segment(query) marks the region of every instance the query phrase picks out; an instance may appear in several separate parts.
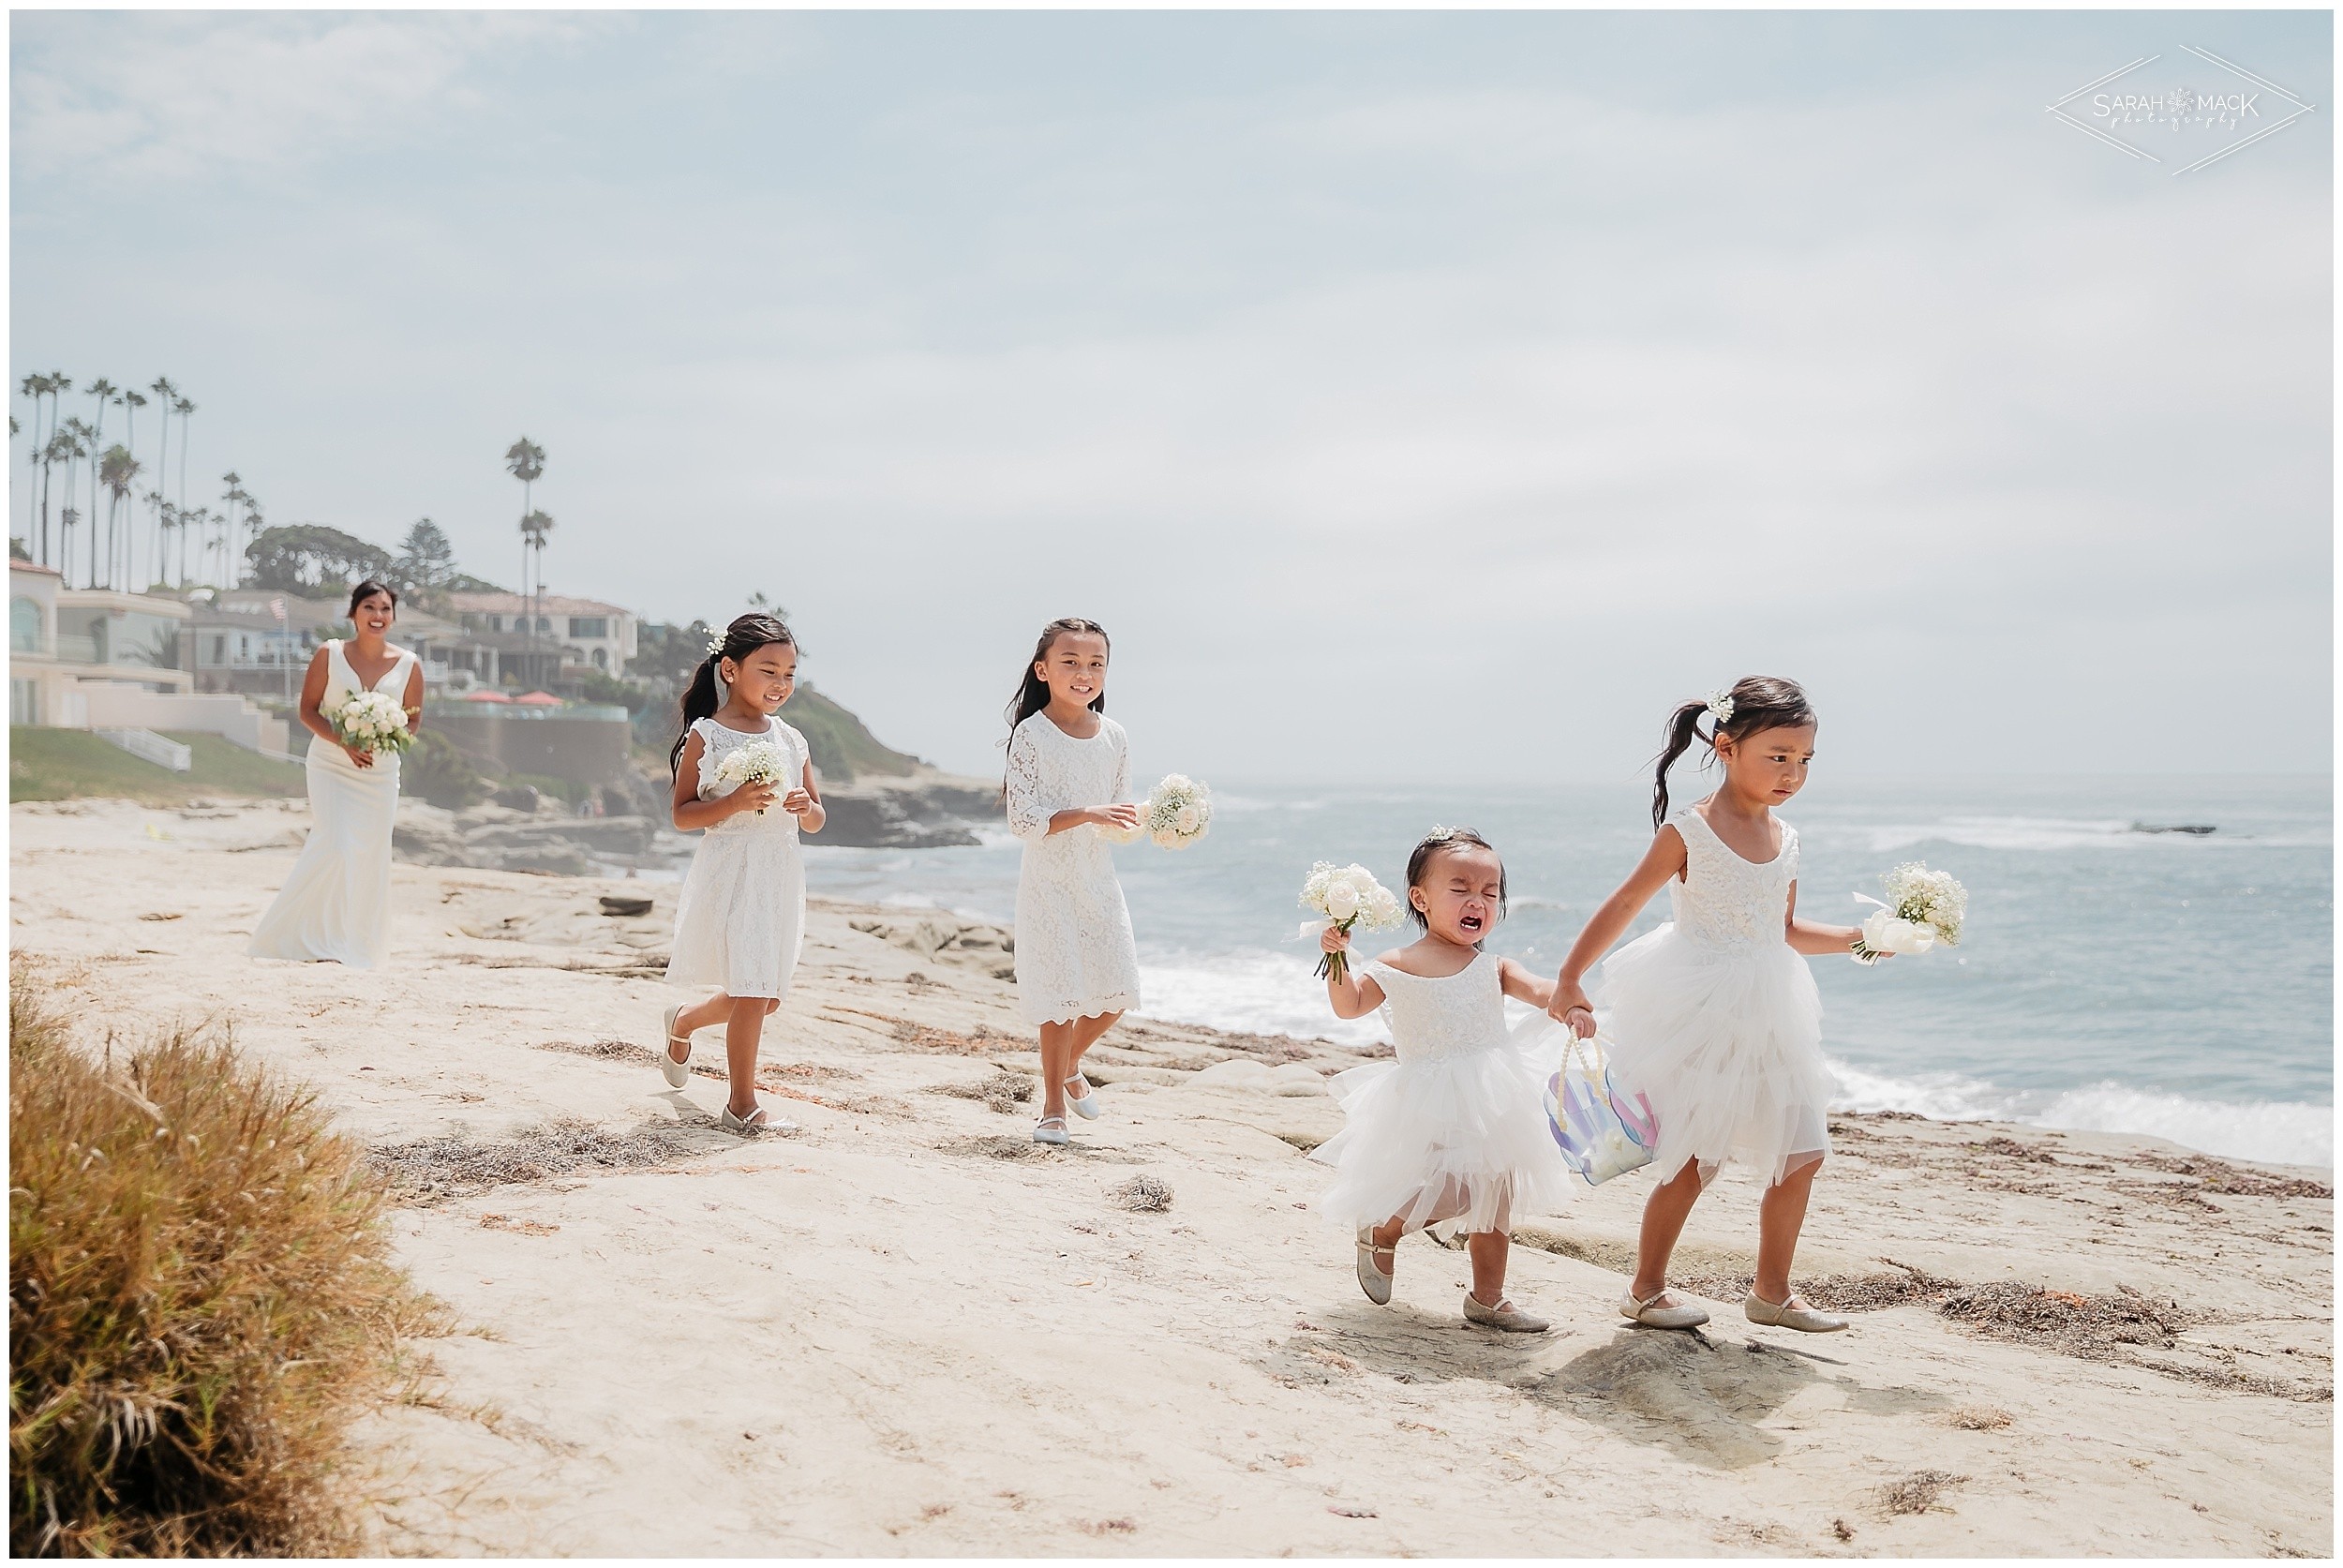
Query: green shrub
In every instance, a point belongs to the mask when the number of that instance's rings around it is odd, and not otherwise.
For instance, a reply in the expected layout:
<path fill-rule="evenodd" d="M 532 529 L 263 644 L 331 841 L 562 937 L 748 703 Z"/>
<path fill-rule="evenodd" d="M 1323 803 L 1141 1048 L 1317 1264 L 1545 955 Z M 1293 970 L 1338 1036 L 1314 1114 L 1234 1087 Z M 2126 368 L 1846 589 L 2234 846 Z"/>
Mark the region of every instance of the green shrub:
<path fill-rule="evenodd" d="M 120 1064 L 95 1062 L 71 1046 L 37 975 L 17 964 L 10 992 L 10 1542 L 14 1555 L 299 1555 L 349 1549 L 355 1544 L 344 1471 L 349 1421 L 400 1378 L 399 1337 L 437 1329 L 439 1309 L 415 1293 L 390 1259 L 381 1187 L 361 1148 L 335 1134 L 314 1097 L 248 1065 L 226 1038 L 205 1030 L 170 1030 Z"/>
<path fill-rule="evenodd" d="M 431 804 L 450 810 L 461 810 L 484 799 L 493 786 L 448 738 L 426 725 L 416 737 L 416 742 L 401 760 L 401 788 Z"/>

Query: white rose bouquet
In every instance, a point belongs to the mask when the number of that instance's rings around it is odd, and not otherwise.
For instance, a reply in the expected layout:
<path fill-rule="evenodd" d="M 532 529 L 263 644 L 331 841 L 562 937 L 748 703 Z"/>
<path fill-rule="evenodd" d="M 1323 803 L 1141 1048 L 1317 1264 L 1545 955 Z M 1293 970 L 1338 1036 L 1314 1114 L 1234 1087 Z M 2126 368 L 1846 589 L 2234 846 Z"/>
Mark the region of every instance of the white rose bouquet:
<path fill-rule="evenodd" d="M 1373 930 L 1399 925 L 1402 916 L 1400 902 L 1361 865 L 1339 866 L 1328 861 L 1315 862 L 1302 890 L 1300 903 L 1324 917 L 1324 921 L 1304 922 L 1302 936 L 1318 935 L 1327 921 L 1347 935 L 1359 924 Z M 1315 975 L 1338 980 L 1348 974 L 1347 953 L 1333 952 L 1323 954 Z"/>
<path fill-rule="evenodd" d="M 718 765 L 716 776 L 720 783 L 730 783 L 738 785 L 784 783 L 791 755 L 785 749 L 770 740 L 757 740 L 728 753 Z M 767 814 L 766 809 L 759 807 L 756 814 L 761 816 Z"/>
<path fill-rule="evenodd" d="M 1174 772 L 1159 782 L 1142 807 L 1141 829 L 1158 846 L 1172 849 L 1186 848 L 1203 837 L 1209 829 L 1212 811 L 1209 791 L 1203 783 Z"/>
<path fill-rule="evenodd" d="M 414 743 L 405 709 L 397 700 L 385 694 L 370 691 L 358 693 L 324 714 L 343 745 L 372 754 L 403 752 Z"/>
<path fill-rule="evenodd" d="M 1895 867 L 1881 878 L 1889 896 L 1887 903 L 1857 892 L 1856 901 L 1874 906 L 1874 912 L 1864 919 L 1851 954 L 1858 963 L 1871 964 L 1890 954 L 1915 954 L 1927 951 L 1939 943 L 1951 948 L 1959 944 L 1968 894 L 1962 885 L 1947 872 L 1932 871 L 1922 862 L 1907 862 Z"/>

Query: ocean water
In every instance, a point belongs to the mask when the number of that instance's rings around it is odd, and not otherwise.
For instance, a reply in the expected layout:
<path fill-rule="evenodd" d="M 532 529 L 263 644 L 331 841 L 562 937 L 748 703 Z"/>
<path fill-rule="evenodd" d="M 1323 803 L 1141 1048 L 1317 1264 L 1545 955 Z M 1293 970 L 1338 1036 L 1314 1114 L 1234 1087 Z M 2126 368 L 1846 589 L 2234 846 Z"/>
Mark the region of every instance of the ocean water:
<path fill-rule="evenodd" d="M 2152 1133 L 2216 1155 L 2320 1165 L 2333 1164 L 2333 832 L 2327 779 L 2221 779 L 1816 782 L 1783 814 L 1801 833 L 1800 909 L 1819 919 L 1853 922 L 1884 870 L 1906 859 L 1951 871 L 1971 891 L 1962 947 L 1868 968 L 1836 959 L 1812 960 L 1826 1005 L 1825 1041 L 1848 1109 L 1997 1117 L 2054 1127 Z M 1296 891 L 1312 859 L 1359 860 L 1397 889 L 1410 846 L 1435 822 L 1473 825 L 1501 850 L 1508 867 L 1511 914 L 1487 945 L 1542 969 L 1556 967 L 1582 924 L 1649 844 L 1648 811 L 1635 784 L 1492 791 L 1303 789 L 1215 781 L 1216 822 L 1203 843 L 1178 853 L 1138 844 L 1115 852 L 1140 945 L 1146 1013 L 1229 1028 L 1285 1032 L 1360 1043 L 1382 1038 L 1380 1020 L 1335 1021 L 1309 972 L 1317 952 L 1298 938 Z M 919 852 L 809 847 L 813 889 L 871 902 L 939 905 L 1007 923 L 1013 915 L 1019 846 L 1004 834 L 979 847 Z M 1638 933 L 1667 918 L 1664 892 L 1635 924 Z M 2205 836 L 2139 829 L 2178 824 L 2213 825 Z"/>

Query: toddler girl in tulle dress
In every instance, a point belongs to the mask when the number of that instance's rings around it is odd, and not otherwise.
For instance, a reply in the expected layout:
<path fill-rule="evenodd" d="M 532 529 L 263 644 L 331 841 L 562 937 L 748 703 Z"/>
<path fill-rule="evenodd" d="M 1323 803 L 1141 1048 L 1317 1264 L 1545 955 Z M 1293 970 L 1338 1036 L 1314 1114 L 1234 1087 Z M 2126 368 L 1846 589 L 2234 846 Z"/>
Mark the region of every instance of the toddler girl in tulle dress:
<path fill-rule="evenodd" d="M 1380 1007 L 1387 1009 L 1397 1059 L 1351 1069 L 1331 1080 L 1347 1125 L 1311 1156 L 1337 1169 L 1318 1208 L 1329 1218 L 1356 1232 L 1357 1277 L 1368 1299 L 1381 1306 L 1391 1299 L 1396 1241 L 1412 1230 L 1466 1234 L 1473 1281 L 1462 1307 L 1467 1321 L 1512 1332 L 1541 1333 L 1549 1326 L 1505 1298 L 1510 1224 L 1522 1215 L 1552 1212 L 1568 1199 L 1571 1174 L 1545 1123 L 1541 1088 L 1556 1064 L 1536 1059 L 1515 1044 L 1504 1021 L 1505 995 L 1546 1008 L 1553 987 L 1514 961 L 1486 955 L 1481 945 L 1505 910 L 1505 870 L 1494 848 L 1470 829 L 1437 829 L 1411 853 L 1407 872 L 1409 915 L 1425 933 L 1419 941 L 1327 978 L 1329 996 L 1337 1017 L 1357 1018 Z M 1349 934 L 1330 925 L 1321 939 L 1327 953 L 1346 951 Z"/>
<path fill-rule="evenodd" d="M 1548 1011 L 1584 1038 L 1597 1029 L 1590 1001 L 1603 1007 L 1613 1087 L 1646 1098 L 1659 1127 L 1634 1277 L 1619 1309 L 1650 1327 L 1694 1328 L 1709 1315 L 1665 1287 L 1672 1248 L 1703 1187 L 1730 1158 L 1767 1172 L 1754 1283 L 1743 1305 L 1752 1322 L 1810 1332 L 1843 1330 L 1845 1321 L 1813 1309 L 1790 1288 L 1789 1274 L 1813 1181 L 1828 1149 L 1825 1110 L 1837 1086 L 1820 1051 L 1820 997 L 1803 956 L 1851 952 L 1860 928 L 1820 924 L 1797 916 L 1798 833 L 1770 814 L 1802 788 L 1813 753 L 1816 719 L 1801 689 L 1790 680 L 1753 677 L 1673 714 L 1654 786 L 1654 841 L 1638 867 L 1592 918 L 1563 962 Z M 1708 746 L 1724 776 L 1705 800 L 1669 812 L 1668 768 L 1696 741 Z M 1604 962 L 1590 999 L 1581 980 L 1664 884 L 1671 889 L 1674 919 L 1623 948 Z"/>

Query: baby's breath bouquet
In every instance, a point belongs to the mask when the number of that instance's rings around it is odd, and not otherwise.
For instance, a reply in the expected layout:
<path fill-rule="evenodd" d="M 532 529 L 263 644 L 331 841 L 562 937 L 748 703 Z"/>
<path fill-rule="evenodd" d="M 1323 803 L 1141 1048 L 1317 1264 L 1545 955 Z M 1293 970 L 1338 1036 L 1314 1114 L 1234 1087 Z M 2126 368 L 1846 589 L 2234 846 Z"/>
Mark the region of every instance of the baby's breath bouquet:
<path fill-rule="evenodd" d="M 414 742 L 406 711 L 397 700 L 381 692 L 359 692 L 324 714 L 342 744 L 371 754 L 403 752 Z"/>
<path fill-rule="evenodd" d="M 1142 806 L 1141 829 L 1157 846 L 1175 849 L 1187 847 L 1204 836 L 1209 829 L 1212 811 L 1209 790 L 1203 783 L 1174 772 L 1159 782 Z"/>
<path fill-rule="evenodd" d="M 1303 906 L 1318 912 L 1346 935 L 1362 923 L 1371 930 L 1399 925 L 1402 916 L 1399 901 L 1361 865 L 1341 866 L 1322 861 L 1314 863 L 1299 900 Z M 1348 974 L 1347 954 L 1342 952 L 1323 953 L 1316 972 L 1318 977 L 1340 980 Z M 1321 933 L 1323 921 L 1304 922 L 1301 933 L 1306 937 Z"/>
<path fill-rule="evenodd" d="M 1890 954 L 1925 952 L 1940 942 L 1948 948 L 1959 944 L 1967 898 L 1964 887 L 1947 872 L 1931 871 L 1923 861 L 1899 864 L 1881 878 L 1889 898 L 1887 903 L 1858 892 L 1857 902 L 1874 905 L 1874 913 L 1866 918 L 1851 951 L 1856 961 L 1869 965 Z"/>
<path fill-rule="evenodd" d="M 784 780 L 790 758 L 787 750 L 770 740 L 756 740 L 742 746 L 727 754 L 718 765 L 716 775 L 719 782 L 739 785 L 777 784 Z M 756 815 L 767 815 L 766 808 L 759 807 Z"/>

